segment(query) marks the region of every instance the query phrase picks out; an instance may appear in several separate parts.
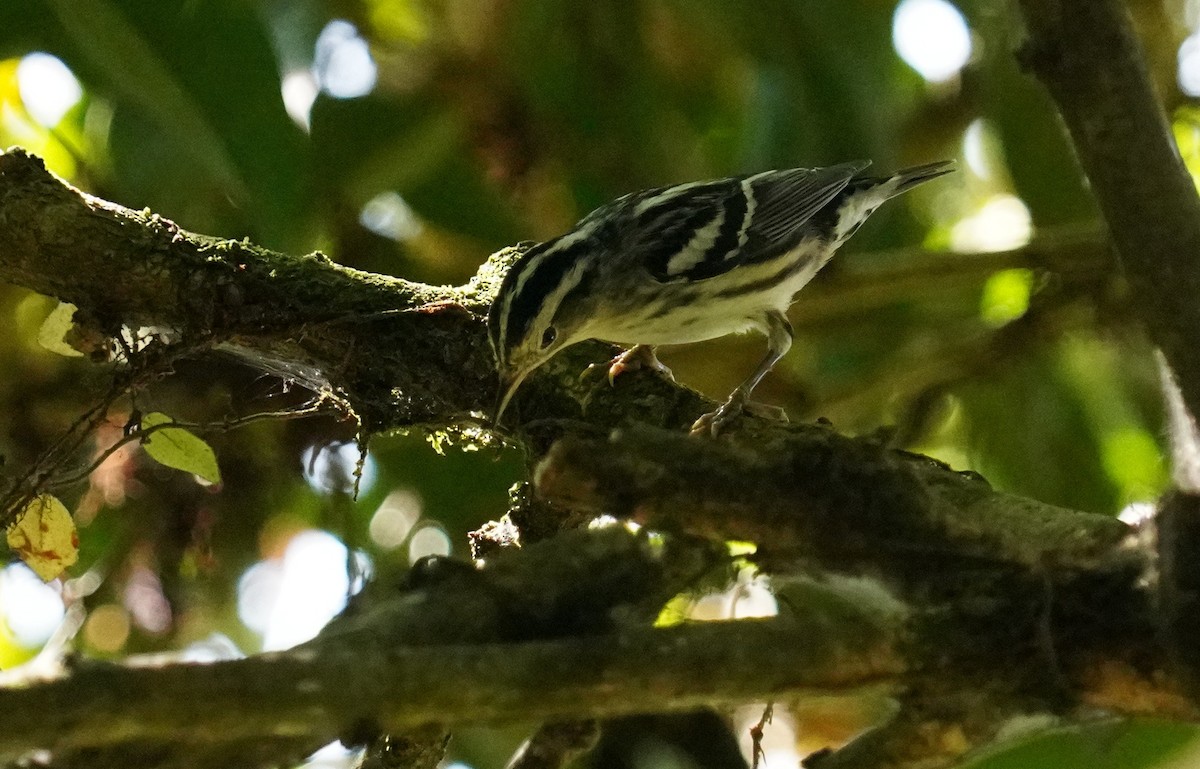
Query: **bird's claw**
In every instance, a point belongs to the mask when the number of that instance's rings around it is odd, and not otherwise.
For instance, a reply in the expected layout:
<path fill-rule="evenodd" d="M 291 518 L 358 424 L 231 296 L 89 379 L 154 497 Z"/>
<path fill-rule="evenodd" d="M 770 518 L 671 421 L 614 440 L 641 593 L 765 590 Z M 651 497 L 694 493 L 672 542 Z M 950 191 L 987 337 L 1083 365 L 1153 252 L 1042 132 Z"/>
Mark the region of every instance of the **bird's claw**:
<path fill-rule="evenodd" d="M 744 413 L 756 417 L 778 421 L 787 422 L 789 418 L 781 407 L 748 401 L 748 397 L 739 389 L 729 399 L 714 411 L 703 415 L 694 422 L 690 430 L 690 435 L 716 437 Z"/>
<path fill-rule="evenodd" d="M 768 420 L 782 422 L 786 423 L 790 421 L 785 410 L 781 407 L 759 402 L 746 402 L 743 406 L 744 412 L 752 416 Z"/>
<path fill-rule="evenodd" d="M 659 361 L 656 356 L 652 346 L 638 344 L 613 358 L 609 366 L 607 376 L 610 386 L 615 386 L 615 381 L 617 377 L 626 372 L 642 369 L 647 369 L 655 371 L 670 381 L 674 382 L 674 376 L 670 369 Z"/>
<path fill-rule="evenodd" d="M 737 390 L 719 407 L 714 411 L 703 415 L 696 420 L 691 427 L 690 434 L 694 436 L 707 436 L 716 437 L 735 420 L 741 416 L 747 398 L 741 390 Z"/>

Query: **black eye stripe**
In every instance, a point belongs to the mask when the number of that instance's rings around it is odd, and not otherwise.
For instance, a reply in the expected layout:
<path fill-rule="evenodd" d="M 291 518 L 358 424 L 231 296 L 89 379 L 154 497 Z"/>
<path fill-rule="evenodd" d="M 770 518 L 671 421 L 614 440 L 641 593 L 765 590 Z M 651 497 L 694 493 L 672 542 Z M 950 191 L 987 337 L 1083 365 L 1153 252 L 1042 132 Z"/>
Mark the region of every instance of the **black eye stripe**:
<path fill-rule="evenodd" d="M 500 290 L 497 295 L 497 302 L 489 312 L 488 323 L 489 337 L 493 347 L 498 353 L 503 354 L 501 342 L 501 332 L 506 325 L 507 316 L 506 307 L 512 304 L 510 300 L 500 305 L 504 297 L 510 293 L 519 276 L 529 262 L 552 246 L 555 241 L 547 241 L 536 245 L 524 252 L 506 273 L 502 281 Z"/>
<path fill-rule="evenodd" d="M 552 241 L 543 249 L 529 252 L 523 260 L 514 266 L 512 278 L 516 280 L 517 275 L 532 270 L 524 284 L 509 303 L 506 319 L 506 343 L 510 348 L 527 334 L 542 305 L 543 300 L 559 286 L 576 263 L 580 255 L 594 247 L 589 238 L 583 238 L 559 250 L 553 250 L 558 241 Z M 538 259 L 537 263 L 530 265 L 531 258 Z"/>

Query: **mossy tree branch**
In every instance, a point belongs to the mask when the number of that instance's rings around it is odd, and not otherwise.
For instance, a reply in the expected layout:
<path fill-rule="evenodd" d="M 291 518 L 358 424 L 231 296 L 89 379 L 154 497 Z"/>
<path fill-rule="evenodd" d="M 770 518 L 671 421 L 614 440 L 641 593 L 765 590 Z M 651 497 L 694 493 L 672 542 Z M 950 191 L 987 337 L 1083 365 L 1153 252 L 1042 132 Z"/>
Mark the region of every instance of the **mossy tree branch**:
<path fill-rule="evenodd" d="M 504 434 L 541 460 L 536 485 L 543 497 L 570 507 L 637 517 L 672 531 L 761 542 L 760 564 L 782 575 L 798 562 L 878 575 L 897 592 L 885 616 L 863 624 L 861 594 L 837 597 L 801 581 L 781 588 L 800 620 L 663 630 L 569 624 L 567 637 L 487 635 L 528 625 L 511 603 L 486 604 L 496 595 L 538 596 L 537 585 L 587 581 L 542 566 L 497 592 L 490 576 L 448 602 L 462 614 L 427 613 L 419 622 L 404 612 L 431 605 L 420 589 L 335 622 L 316 645 L 296 654 L 231 663 L 211 671 L 87 668 L 64 680 L 0 696 L 9 713 L 51 705 L 60 718 L 28 731 L 11 724 L 12 741 L 0 743 L 13 751 L 72 737 L 85 749 L 116 723 L 116 737 L 147 745 L 195 729 L 229 735 L 229 745 L 255 744 L 258 734 L 336 736 L 373 718 L 371 731 L 506 717 L 489 697 L 523 708 L 522 692 L 542 703 L 530 713 L 557 720 L 601 717 L 629 710 L 664 710 L 874 681 L 896 686 L 906 707 L 878 755 L 900 767 L 929 728 L 957 728 L 970 747 L 987 743 L 1005 718 L 1033 708 L 1071 717 L 1086 703 L 1134 713 L 1151 700 L 1158 714 L 1195 717 L 1172 678 L 1161 676 L 1166 656 L 1155 640 L 1156 615 L 1142 583 L 1147 555 L 1128 548 L 1126 527 L 1114 521 L 997 493 L 977 477 L 953 472 L 932 460 L 823 428 L 748 420 L 721 441 L 692 440 L 679 431 L 712 404 L 685 388 L 641 372 L 611 389 L 601 376 L 578 376 L 588 363 L 604 360 L 607 349 L 585 344 L 526 385 Z M 77 304 L 77 321 L 109 335 L 123 325 L 169 327 L 195 346 L 227 345 L 340 394 L 362 417 L 367 430 L 477 423 L 494 402 L 496 382 L 481 323 L 504 253 L 465 287 L 433 287 L 347 270 L 318 255 L 298 258 L 184 232 L 165 220 L 88 197 L 49 175 L 37 159 L 15 150 L 0 156 L 0 278 Z M 96 681 L 129 695 L 103 709 L 87 708 Z M 438 657 L 461 670 L 460 678 L 428 679 Z M 168 711 L 153 693 L 159 687 L 188 702 Z M 247 691 L 261 719 L 240 720 Z M 361 679 L 366 689 L 348 703 L 346 681 Z M 426 628 L 424 637 L 395 636 L 396 627 Z M 594 663 L 579 671 L 566 662 L 580 655 Z M 187 709 L 202 701 L 211 720 Z M 690 643 L 712 657 L 687 657 Z M 282 691 L 261 702 L 270 681 Z M 843 678 L 816 679 L 821 670 Z"/>
<path fill-rule="evenodd" d="M 376 582 L 316 639 L 291 651 L 213 664 L 138 668 L 82 662 L 61 678 L 0 691 L 8 728 L 0 736 L 0 758 L 14 759 L 33 750 L 47 750 L 53 765 L 145 765 L 149 755 L 157 767 L 259 766 L 299 757 L 334 738 L 353 744 L 430 725 L 598 718 L 772 699 L 783 702 L 815 695 L 871 693 L 895 695 L 902 705 L 895 719 L 848 754 L 868 757 L 861 766 L 910 767 L 946 764 L 994 739 L 1006 722 L 1036 714 L 1063 720 L 1090 720 L 1098 708 L 1113 714 L 1137 714 L 1200 721 L 1196 708 L 1163 675 L 1146 591 L 1135 588 L 1136 572 L 1094 571 L 1059 580 L 1052 589 L 1029 575 L 981 565 L 951 581 L 928 557 L 921 565 L 928 576 L 924 595 L 905 602 L 865 579 L 791 577 L 776 580 L 780 617 L 655 628 L 631 620 L 696 568 L 695 553 L 672 552 L 617 527 L 576 532 L 492 557 L 482 570 L 451 562 L 427 562 L 400 587 Z"/>

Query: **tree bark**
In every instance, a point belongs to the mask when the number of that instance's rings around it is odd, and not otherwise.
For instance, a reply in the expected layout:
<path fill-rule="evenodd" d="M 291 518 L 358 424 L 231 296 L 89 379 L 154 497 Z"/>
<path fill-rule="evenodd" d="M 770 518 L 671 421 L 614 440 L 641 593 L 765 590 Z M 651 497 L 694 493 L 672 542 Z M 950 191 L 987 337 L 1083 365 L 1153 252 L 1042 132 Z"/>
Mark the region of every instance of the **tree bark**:
<path fill-rule="evenodd" d="M 1153 339 L 1167 357 L 1191 413 L 1200 413 L 1200 308 L 1200 197 L 1179 153 L 1149 75 L 1127 11 L 1121 0 L 1020 0 L 1029 38 L 1018 56 L 1044 84 L 1057 105 L 1069 131 L 1080 162 L 1092 186 L 1134 296 L 1135 304 Z"/>

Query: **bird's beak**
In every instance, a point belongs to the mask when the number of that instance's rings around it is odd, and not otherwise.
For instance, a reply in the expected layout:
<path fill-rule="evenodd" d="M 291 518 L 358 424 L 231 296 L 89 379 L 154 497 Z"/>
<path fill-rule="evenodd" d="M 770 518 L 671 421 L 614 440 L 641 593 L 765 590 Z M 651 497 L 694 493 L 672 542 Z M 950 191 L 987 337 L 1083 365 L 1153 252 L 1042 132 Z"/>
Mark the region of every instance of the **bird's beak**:
<path fill-rule="evenodd" d="M 493 423 L 498 425 L 504 412 L 523 381 L 532 369 L 526 369 L 511 373 L 501 373 L 501 395 L 495 413 Z"/>

